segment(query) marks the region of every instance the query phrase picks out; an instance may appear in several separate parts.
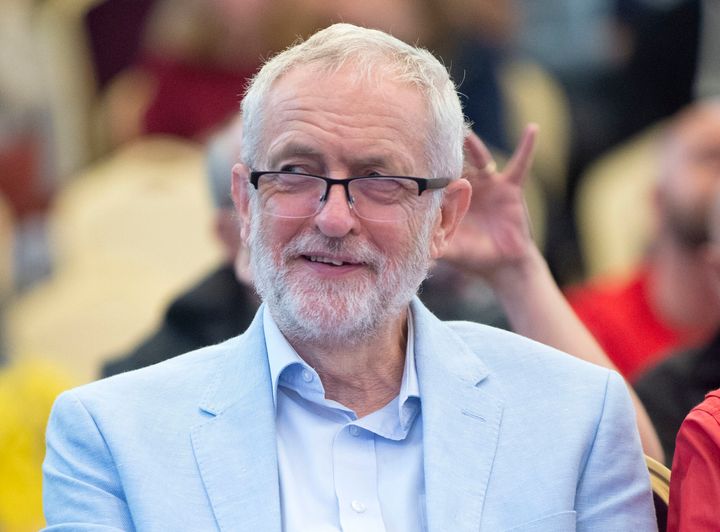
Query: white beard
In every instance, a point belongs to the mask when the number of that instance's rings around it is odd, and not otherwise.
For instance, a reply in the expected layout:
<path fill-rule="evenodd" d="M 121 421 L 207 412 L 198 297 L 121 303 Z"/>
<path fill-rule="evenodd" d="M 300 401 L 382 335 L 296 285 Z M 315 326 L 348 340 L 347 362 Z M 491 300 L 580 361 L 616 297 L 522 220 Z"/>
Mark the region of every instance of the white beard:
<path fill-rule="evenodd" d="M 427 274 L 431 261 L 429 254 L 429 241 L 433 218 L 429 215 L 407 250 L 399 250 L 395 257 L 384 256 L 375 246 L 357 237 L 329 238 L 318 232 L 299 234 L 283 248 L 269 245 L 258 215 L 252 218 L 248 245 L 251 251 L 251 265 L 256 289 L 268 307 L 279 328 L 288 339 L 308 343 L 321 342 L 327 344 L 358 345 L 390 323 L 409 303 Z M 357 276 L 349 280 L 321 280 L 310 274 L 300 275 L 292 265 L 292 260 L 311 251 L 345 255 L 365 264 L 367 273 L 361 278 Z"/>

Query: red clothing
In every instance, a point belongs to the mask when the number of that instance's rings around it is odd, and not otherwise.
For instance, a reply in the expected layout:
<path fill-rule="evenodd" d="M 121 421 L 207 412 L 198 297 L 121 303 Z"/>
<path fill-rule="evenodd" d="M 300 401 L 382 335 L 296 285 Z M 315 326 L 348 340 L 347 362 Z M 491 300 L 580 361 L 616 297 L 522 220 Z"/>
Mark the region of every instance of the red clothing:
<path fill-rule="evenodd" d="M 256 67 L 245 67 L 234 70 L 225 70 L 216 66 L 181 62 L 148 56 L 144 58 L 140 67 L 154 77 L 156 85 L 156 92 L 144 117 L 143 129 L 145 133 L 160 133 L 176 135 L 187 138 L 194 138 L 205 135 L 240 110 L 240 102 L 248 78 L 254 74 Z"/>
<path fill-rule="evenodd" d="M 578 316 L 598 341 L 623 376 L 633 382 L 643 370 L 661 360 L 672 350 L 687 346 L 695 339 L 666 325 L 649 305 L 648 287 L 649 277 L 647 269 L 641 267 L 629 277 L 618 280 L 595 281 L 568 289 L 566 295 L 570 304 Z"/>
<path fill-rule="evenodd" d="M 682 531 L 691 532 L 720 531 L 720 389 L 707 394 L 705 400 L 691 411 L 685 419 L 678 434 L 672 468 L 668 517 L 668 532 Z"/>

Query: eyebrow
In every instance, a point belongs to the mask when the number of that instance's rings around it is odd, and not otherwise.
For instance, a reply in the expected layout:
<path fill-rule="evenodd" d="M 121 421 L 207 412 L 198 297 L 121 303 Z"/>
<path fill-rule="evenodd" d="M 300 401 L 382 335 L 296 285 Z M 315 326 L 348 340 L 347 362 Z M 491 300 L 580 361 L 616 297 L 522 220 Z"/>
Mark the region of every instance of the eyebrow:
<path fill-rule="evenodd" d="M 320 159 L 324 158 L 324 154 L 316 148 L 304 143 L 290 142 L 268 158 L 268 162 L 271 167 L 277 166 L 278 162 L 285 157 L 298 156 L 306 156 L 315 159 Z M 371 154 L 373 155 L 355 157 L 348 161 L 349 166 L 354 167 L 375 167 L 391 169 L 396 168 L 402 173 L 407 173 L 408 169 L 402 160 L 378 154 Z"/>
<path fill-rule="evenodd" d="M 306 144 L 293 142 L 283 146 L 281 149 L 271 155 L 268 159 L 270 166 L 275 166 L 280 159 L 291 156 L 309 156 L 314 158 L 318 158 L 322 157 L 322 153 L 316 149 Z"/>

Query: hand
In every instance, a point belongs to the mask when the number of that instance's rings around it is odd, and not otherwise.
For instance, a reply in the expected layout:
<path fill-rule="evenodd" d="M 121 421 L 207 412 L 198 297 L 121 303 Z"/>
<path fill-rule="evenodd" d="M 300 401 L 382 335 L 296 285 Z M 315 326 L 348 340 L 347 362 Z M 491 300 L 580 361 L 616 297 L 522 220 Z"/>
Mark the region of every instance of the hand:
<path fill-rule="evenodd" d="M 463 175 L 472 185 L 472 197 L 470 206 L 443 258 L 463 270 L 490 278 L 501 268 L 518 264 L 528 257 L 535 246 L 532 238 L 527 210 L 523 194 L 523 184 L 527 177 L 532 160 L 532 154 L 538 131 L 537 125 L 531 124 L 526 127 L 518 146 L 509 162 L 501 172 L 497 170 L 490 152 L 477 135 L 471 132 L 465 142 L 465 163 Z"/>

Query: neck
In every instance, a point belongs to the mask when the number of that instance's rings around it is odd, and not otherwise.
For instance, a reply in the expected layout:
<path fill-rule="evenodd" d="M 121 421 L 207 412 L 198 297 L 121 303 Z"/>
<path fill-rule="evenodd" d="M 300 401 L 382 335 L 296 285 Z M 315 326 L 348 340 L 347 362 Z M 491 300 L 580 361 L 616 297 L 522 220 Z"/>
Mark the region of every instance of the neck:
<path fill-rule="evenodd" d="M 326 398 L 334 400 L 355 411 L 358 417 L 362 417 L 381 408 L 399 394 L 404 369 L 407 338 L 407 308 L 400 315 L 381 330 L 363 338 L 361 342 L 350 342 L 334 338 L 321 339 L 308 342 L 288 340 L 300 357 L 316 370 L 323 384 Z"/>

